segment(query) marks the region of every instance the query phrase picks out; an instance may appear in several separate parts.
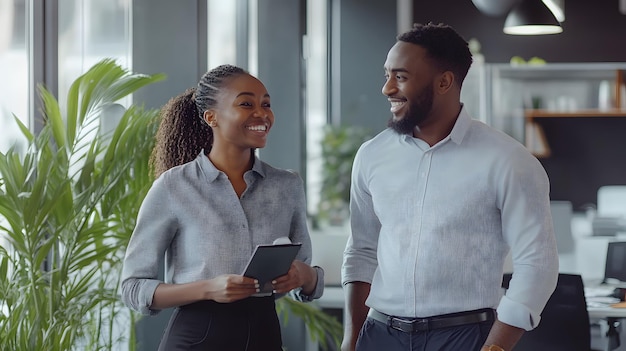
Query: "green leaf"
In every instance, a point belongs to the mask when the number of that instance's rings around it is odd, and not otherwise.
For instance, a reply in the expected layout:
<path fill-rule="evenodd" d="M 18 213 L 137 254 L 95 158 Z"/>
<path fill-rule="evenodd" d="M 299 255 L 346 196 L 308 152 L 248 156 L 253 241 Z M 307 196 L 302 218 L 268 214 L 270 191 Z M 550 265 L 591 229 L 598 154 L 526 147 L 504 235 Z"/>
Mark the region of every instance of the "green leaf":
<path fill-rule="evenodd" d="M 38 85 L 39 93 L 44 105 L 43 109 L 46 120 L 46 125 L 50 126 L 54 136 L 54 140 L 58 148 L 64 148 L 67 143 L 66 130 L 61 113 L 59 105 L 55 97 L 41 85 Z"/>
<path fill-rule="evenodd" d="M 27 139 L 30 143 L 34 138 L 34 136 L 25 124 L 23 124 L 21 120 L 16 116 L 13 114 L 14 119 L 19 128 L 22 133 Z"/>

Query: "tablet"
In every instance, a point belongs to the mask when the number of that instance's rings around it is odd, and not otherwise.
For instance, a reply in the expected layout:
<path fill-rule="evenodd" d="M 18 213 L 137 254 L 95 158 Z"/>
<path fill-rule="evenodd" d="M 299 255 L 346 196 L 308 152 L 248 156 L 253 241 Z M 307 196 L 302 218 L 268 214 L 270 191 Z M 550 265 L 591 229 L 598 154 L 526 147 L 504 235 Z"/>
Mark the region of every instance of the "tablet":
<path fill-rule="evenodd" d="M 258 279 L 261 291 L 253 296 L 267 296 L 272 294 L 273 289 L 271 281 L 276 278 L 286 274 L 289 270 L 292 263 L 300 249 L 302 243 L 291 243 L 287 244 L 279 244 L 257 245 L 250 259 L 247 264 L 243 274 L 245 276 Z"/>

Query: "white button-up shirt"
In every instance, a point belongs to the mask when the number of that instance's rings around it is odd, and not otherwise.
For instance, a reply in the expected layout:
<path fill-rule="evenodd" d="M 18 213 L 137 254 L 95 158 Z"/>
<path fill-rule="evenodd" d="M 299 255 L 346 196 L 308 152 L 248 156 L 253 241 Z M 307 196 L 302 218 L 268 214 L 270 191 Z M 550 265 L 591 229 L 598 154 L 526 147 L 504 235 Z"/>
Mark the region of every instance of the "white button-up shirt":
<path fill-rule="evenodd" d="M 422 140 L 387 129 L 362 145 L 354 161 L 351 194 L 351 234 L 345 251 L 342 272 L 342 283 L 357 281 L 372 283 L 366 305 L 386 314 L 405 317 L 422 317 L 485 308 L 497 308 L 499 321 L 529 330 L 538 324 L 542 310 L 555 287 L 558 274 L 558 258 L 550 211 L 548 178 L 540 162 L 519 143 L 507 135 L 471 118 L 463 108 L 450 135 L 432 147 Z M 501 284 L 505 259 L 510 249 L 515 273 L 506 296 L 502 296 Z"/>

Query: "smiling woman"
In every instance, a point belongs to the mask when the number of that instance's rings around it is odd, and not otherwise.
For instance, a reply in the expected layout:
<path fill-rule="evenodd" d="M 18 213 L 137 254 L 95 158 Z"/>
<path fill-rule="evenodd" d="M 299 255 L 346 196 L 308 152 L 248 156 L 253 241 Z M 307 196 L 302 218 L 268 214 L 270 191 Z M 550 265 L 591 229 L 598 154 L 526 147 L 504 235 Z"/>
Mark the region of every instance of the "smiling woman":
<path fill-rule="evenodd" d="M 312 249 L 306 222 L 306 206 L 303 181 L 297 173 L 272 167 L 255 156 L 254 150 L 265 146 L 268 133 L 274 122 L 269 95 L 263 83 L 241 68 L 230 65 L 221 65 L 203 75 L 197 87 L 171 99 L 163 109 L 153 160 L 157 177 L 143 203 L 126 254 L 122 279 L 122 298 L 129 307 L 144 314 L 156 314 L 164 309 L 174 307 L 175 311 L 162 339 L 160 350 L 171 350 L 174 345 L 186 345 L 185 350 L 204 350 L 210 345 L 219 349 L 278 351 L 282 349 L 281 330 L 274 300 L 290 292 L 298 301 L 309 301 L 321 297 L 324 286 L 323 269 L 310 266 Z M 301 248 L 287 273 L 271 281 L 272 292 L 270 296 L 257 297 L 259 281 L 241 274 L 256 245 L 269 244 L 282 237 L 288 237 L 291 242 L 301 243 Z M 166 257 L 166 280 L 159 279 L 158 264 L 162 257 Z"/>

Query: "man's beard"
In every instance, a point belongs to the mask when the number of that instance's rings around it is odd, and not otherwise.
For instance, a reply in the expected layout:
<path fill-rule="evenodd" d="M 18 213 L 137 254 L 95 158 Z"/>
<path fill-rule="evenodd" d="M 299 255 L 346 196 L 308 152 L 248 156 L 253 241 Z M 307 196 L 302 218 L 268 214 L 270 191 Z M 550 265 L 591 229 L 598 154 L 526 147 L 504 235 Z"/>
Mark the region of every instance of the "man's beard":
<path fill-rule="evenodd" d="M 404 116 L 397 119 L 395 119 L 393 115 L 388 121 L 387 126 L 395 131 L 399 134 L 413 135 L 414 130 L 427 118 L 432 108 L 433 102 L 433 96 L 434 96 L 432 88 L 426 87 L 418 97 L 417 101 L 410 104 Z"/>

